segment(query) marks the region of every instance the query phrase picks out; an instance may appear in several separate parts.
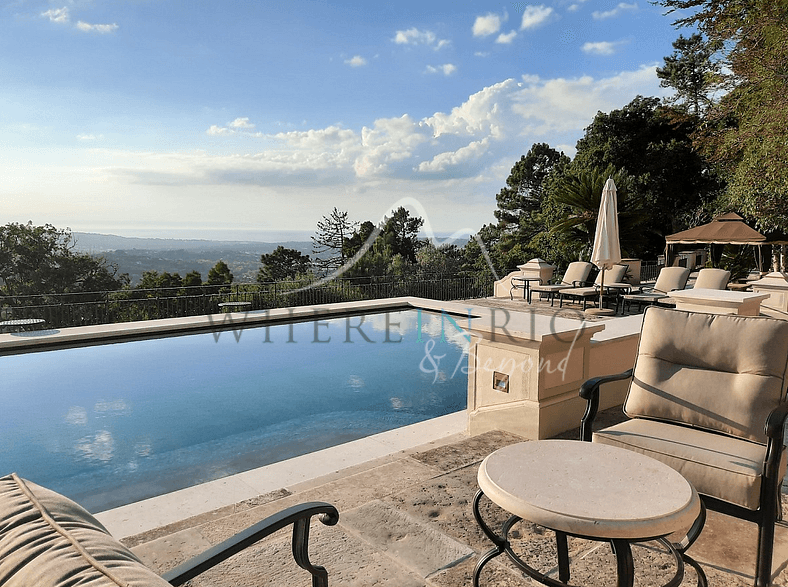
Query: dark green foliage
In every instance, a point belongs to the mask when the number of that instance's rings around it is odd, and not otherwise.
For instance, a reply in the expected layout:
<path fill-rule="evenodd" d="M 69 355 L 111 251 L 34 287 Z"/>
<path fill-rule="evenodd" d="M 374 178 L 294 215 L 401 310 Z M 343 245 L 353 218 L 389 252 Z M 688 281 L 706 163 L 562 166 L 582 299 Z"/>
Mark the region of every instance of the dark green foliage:
<path fill-rule="evenodd" d="M 286 248 L 280 245 L 271 254 L 264 254 L 260 257 L 262 266 L 258 272 L 257 277 L 257 282 L 291 280 L 301 275 L 309 273 L 311 266 L 311 261 L 309 255 L 304 255 L 299 251 L 292 249 Z"/>
<path fill-rule="evenodd" d="M 228 285 L 232 283 L 234 278 L 229 268 L 225 262 L 220 260 L 209 271 L 206 283 L 208 285 Z"/>
<path fill-rule="evenodd" d="M 720 64 L 711 57 L 720 49 L 720 43 L 705 41 L 702 35 L 696 33 L 687 38 L 681 35 L 673 44 L 675 51 L 671 56 L 664 58 L 665 66 L 657 69 L 657 75 L 661 82 L 661 87 L 670 87 L 676 90 L 675 96 L 669 102 L 680 107 L 697 117 L 712 104 L 711 96 L 721 85 Z"/>
<path fill-rule="evenodd" d="M 605 169 L 611 166 L 624 171 L 635 179 L 632 189 L 637 191 L 649 213 L 652 233 L 642 253 L 654 258 L 664 247 L 664 237 L 688 227 L 690 218 L 695 217 L 697 210 L 716 197 L 720 189 L 720 182 L 712 173 L 703 157 L 694 150 L 691 136 L 696 127 L 697 120 L 660 105 L 659 99 L 639 96 L 623 108 L 609 113 L 598 113 L 577 146 L 578 152 L 571 165 L 577 170 Z"/>
<path fill-rule="evenodd" d="M 74 252 L 71 231 L 58 229 L 51 225 L 35 226 L 29 221 L 27 224 L 10 223 L 0 227 L 0 294 L 7 296 L 35 294 L 50 294 L 84 292 L 117 289 L 128 286 L 128 275 L 117 275 L 117 267 L 107 264 L 103 258 Z"/>
<path fill-rule="evenodd" d="M 648 217 L 636 192 L 632 188 L 635 181 L 622 170 L 618 171 L 611 167 L 602 170 L 598 169 L 590 171 L 571 169 L 558 180 L 553 197 L 555 203 L 564 209 L 560 217 L 551 227 L 551 232 L 568 242 L 575 244 L 574 253 L 578 259 L 589 260 L 594 239 L 602 193 L 606 180 L 612 176 L 617 189 L 619 236 L 623 256 L 633 255 L 640 250 Z"/>
<path fill-rule="evenodd" d="M 328 216 L 323 216 L 317 224 L 317 233 L 312 237 L 313 247 L 313 252 L 316 256 L 314 262 L 319 272 L 323 274 L 335 271 L 344 265 L 349 257 L 346 253 L 346 242 L 351 236 L 357 224 L 349 220 L 347 211 L 340 211 L 334 207 Z"/>
<path fill-rule="evenodd" d="M 184 287 L 189 287 L 198 286 L 202 285 L 202 278 L 200 272 L 193 270 L 186 274 L 183 279 L 182 283 Z"/>
<path fill-rule="evenodd" d="M 785 139 L 788 125 L 788 2 L 784 0 L 656 0 L 658 4 L 672 11 L 685 10 L 675 24 L 679 26 L 695 26 L 711 41 L 724 48 L 722 58 L 728 72 L 725 77 L 726 94 L 705 113 L 703 123 L 695 135 L 695 145 L 716 167 L 728 182 L 723 206 L 735 209 L 755 221 L 761 231 L 788 230 L 788 143 Z"/>

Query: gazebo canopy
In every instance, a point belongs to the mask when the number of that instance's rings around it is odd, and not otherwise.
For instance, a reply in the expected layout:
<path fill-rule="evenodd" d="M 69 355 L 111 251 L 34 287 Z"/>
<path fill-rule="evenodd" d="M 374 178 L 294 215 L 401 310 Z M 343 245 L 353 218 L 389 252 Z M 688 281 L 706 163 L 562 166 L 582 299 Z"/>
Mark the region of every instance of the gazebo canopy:
<path fill-rule="evenodd" d="M 666 236 L 666 245 L 681 244 L 718 244 L 751 245 L 765 244 L 767 240 L 765 236 L 748 226 L 738 214 L 731 212 L 717 217 L 710 223 L 686 230 L 681 232 Z"/>

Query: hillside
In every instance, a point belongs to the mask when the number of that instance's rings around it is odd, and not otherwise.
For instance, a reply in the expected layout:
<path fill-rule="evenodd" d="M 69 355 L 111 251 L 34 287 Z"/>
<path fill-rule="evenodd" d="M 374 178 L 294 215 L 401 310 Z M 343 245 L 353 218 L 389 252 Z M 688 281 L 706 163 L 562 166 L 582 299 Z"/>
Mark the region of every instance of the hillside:
<path fill-rule="evenodd" d="M 118 266 L 120 273 L 129 273 L 132 285 L 138 284 L 144 271 L 154 270 L 160 272 L 178 273 L 182 276 L 191 271 L 199 271 L 203 279 L 207 278 L 208 271 L 220 260 L 226 261 L 237 282 L 253 282 L 260 265 L 260 256 L 271 252 L 281 245 L 312 256 L 312 243 L 308 241 L 265 242 L 245 241 L 217 241 L 194 239 L 173 239 L 133 238 L 99 234 L 74 232 L 75 248 L 79 251 L 102 257 Z"/>

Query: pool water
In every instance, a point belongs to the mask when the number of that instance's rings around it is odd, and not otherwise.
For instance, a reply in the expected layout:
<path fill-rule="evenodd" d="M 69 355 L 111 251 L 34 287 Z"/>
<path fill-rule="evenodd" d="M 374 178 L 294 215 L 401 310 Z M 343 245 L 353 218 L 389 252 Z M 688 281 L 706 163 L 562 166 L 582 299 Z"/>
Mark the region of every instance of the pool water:
<path fill-rule="evenodd" d="M 464 409 L 467 399 L 466 351 L 468 342 L 461 318 L 412 310 L 265 327 L 247 328 L 0 357 L 2 410 L 0 414 L 0 474 L 15 473 L 74 498 L 91 511 L 99 511 Z"/>

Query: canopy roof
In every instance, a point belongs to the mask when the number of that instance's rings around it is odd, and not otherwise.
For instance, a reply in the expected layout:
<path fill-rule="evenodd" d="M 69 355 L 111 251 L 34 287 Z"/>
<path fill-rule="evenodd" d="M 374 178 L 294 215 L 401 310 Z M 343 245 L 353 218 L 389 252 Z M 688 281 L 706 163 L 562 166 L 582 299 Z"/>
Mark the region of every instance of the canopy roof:
<path fill-rule="evenodd" d="M 764 244 L 767 240 L 765 236 L 748 226 L 737 213 L 727 213 L 717 217 L 710 223 L 667 236 L 666 241 L 667 245 L 680 243 L 687 244 L 703 243 L 708 244 L 722 244 L 751 245 Z"/>

